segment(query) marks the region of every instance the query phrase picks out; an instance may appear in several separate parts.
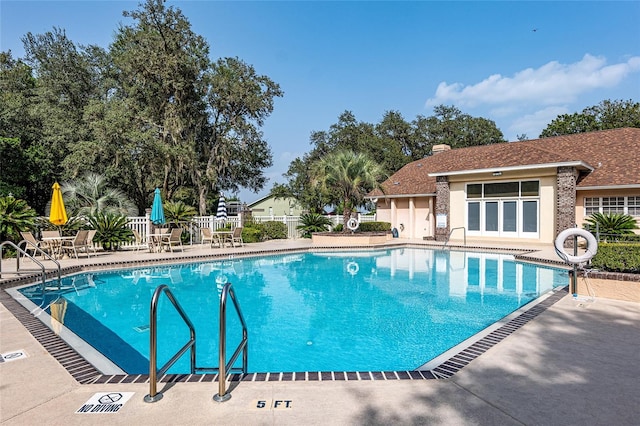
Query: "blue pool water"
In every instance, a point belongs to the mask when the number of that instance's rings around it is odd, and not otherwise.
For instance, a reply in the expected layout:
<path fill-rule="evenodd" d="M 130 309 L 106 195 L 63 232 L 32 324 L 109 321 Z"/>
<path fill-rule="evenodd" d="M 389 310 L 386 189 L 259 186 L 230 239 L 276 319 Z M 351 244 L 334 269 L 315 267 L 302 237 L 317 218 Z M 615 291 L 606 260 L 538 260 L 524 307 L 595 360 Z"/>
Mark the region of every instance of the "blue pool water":
<path fill-rule="evenodd" d="M 62 292 L 48 292 L 44 301 L 37 285 L 20 290 L 37 305 L 46 306 L 55 301 L 47 311 L 60 318 L 66 326 L 128 373 L 148 373 L 149 343 L 149 305 L 152 294 L 158 285 L 167 283 L 195 326 L 197 337 L 197 366 L 217 366 L 218 316 L 220 290 L 226 281 L 232 283 L 248 326 L 250 372 L 309 371 L 378 371 L 415 369 L 553 288 L 567 285 L 567 272 L 558 269 L 517 262 L 509 255 L 402 248 L 382 251 L 290 254 L 147 268 L 86 273 L 64 278 Z M 188 339 L 189 331 L 165 296 L 160 298 L 158 326 L 159 366 L 165 363 Z M 232 308 L 227 311 L 229 319 L 228 346 L 231 355 L 241 338 L 240 325 Z M 189 373 L 188 354 L 168 371 L 176 373 Z"/>

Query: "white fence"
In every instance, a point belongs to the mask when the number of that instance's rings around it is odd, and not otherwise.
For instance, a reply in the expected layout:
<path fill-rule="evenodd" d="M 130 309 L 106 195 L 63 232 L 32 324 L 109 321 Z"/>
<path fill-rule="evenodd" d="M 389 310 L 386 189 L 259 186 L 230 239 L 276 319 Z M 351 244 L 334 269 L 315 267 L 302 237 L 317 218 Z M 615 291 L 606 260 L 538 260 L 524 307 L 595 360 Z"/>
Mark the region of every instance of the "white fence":
<path fill-rule="evenodd" d="M 230 216 L 224 221 L 216 220 L 216 216 L 197 216 L 193 217 L 189 227 L 190 243 L 199 243 L 201 236 L 200 229 L 204 228 L 208 228 L 215 231 L 228 225 L 233 229 L 241 224 L 241 216 Z M 284 223 L 287 228 L 287 238 L 292 239 L 300 238 L 300 231 L 296 228 L 302 223 L 299 216 L 285 216 L 253 216 L 252 219 L 257 222 L 261 222 L 275 221 Z M 152 230 L 152 224 L 148 216 L 137 216 L 135 217 L 128 217 L 129 221 L 128 227 L 137 231 L 141 236 L 144 241 Z M 335 215 L 333 216 L 327 216 L 331 221 L 333 226 L 343 223 L 343 215 Z M 358 220 L 361 222 L 372 222 L 376 220 L 375 215 L 366 216 L 358 214 Z"/>

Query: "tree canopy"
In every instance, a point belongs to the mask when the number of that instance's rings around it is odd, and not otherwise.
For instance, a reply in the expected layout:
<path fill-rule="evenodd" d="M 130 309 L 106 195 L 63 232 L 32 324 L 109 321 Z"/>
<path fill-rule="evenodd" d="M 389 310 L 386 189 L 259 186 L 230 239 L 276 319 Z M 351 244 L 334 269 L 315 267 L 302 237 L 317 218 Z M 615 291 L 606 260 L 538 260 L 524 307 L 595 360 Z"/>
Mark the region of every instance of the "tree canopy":
<path fill-rule="evenodd" d="M 221 190 L 235 191 L 241 186 L 257 191 L 265 186 L 264 169 L 272 164 L 272 153 L 260 129 L 273 110 L 274 98 L 284 96 L 280 86 L 238 58 L 210 59 L 208 41 L 192 31 L 191 24 L 178 8 L 166 7 L 164 0 L 147 0 L 135 10 L 122 12 L 133 24 L 118 27 L 108 50 L 97 46 L 79 46 L 69 39 L 63 29 L 56 28 L 43 34 L 24 35 L 25 58 L 13 59 L 10 52 L 0 53 L 0 151 L 3 155 L 0 195 L 11 193 L 23 197 L 40 212 L 44 211 L 53 180 L 71 180 L 92 171 L 104 177 L 106 186 L 126 193 L 141 213 L 150 205 L 154 189 L 159 186 L 166 198 L 198 206 L 201 215 Z"/>
<path fill-rule="evenodd" d="M 296 158 L 290 165 L 288 171 L 284 175 L 289 181 L 284 184 L 275 184 L 271 191 L 277 198 L 292 197 L 298 200 L 303 207 L 313 212 L 321 212 L 324 206 L 331 203 L 331 195 L 326 191 L 322 191 L 311 184 L 314 165 L 332 153 L 346 150 L 359 154 L 365 154 L 377 165 L 381 167 L 382 172 L 379 176 L 392 174 L 408 163 L 431 154 L 433 145 L 447 144 L 454 148 L 495 143 L 505 141 L 502 133 L 491 120 L 473 117 L 452 106 L 441 105 L 434 108 L 434 115 L 429 117 L 419 116 L 411 122 L 407 122 L 398 111 L 388 111 L 378 124 L 359 122 L 351 111 L 344 111 L 338 118 L 338 122 L 330 126 L 329 131 L 313 131 L 310 138 L 313 148 L 301 158 Z"/>
<path fill-rule="evenodd" d="M 625 101 L 621 100 L 612 101 L 610 100 L 604 100 L 597 105 L 585 108 L 580 113 L 566 114 L 561 115 L 554 119 L 542 132 L 540 137 L 547 137 L 604 130 L 626 127 L 640 127 L 640 103 L 629 100 Z"/>

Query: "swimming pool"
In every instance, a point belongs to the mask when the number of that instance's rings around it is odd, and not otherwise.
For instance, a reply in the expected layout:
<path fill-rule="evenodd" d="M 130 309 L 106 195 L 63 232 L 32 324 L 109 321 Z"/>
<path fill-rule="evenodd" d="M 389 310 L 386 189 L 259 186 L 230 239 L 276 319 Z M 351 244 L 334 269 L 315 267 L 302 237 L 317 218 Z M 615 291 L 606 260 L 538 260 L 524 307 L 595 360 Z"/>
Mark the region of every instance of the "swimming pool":
<path fill-rule="evenodd" d="M 197 332 L 197 366 L 216 366 L 217 358 L 219 292 L 225 282 L 232 282 L 248 325 L 249 337 L 249 372 L 307 371 L 386 371 L 415 369 L 553 288 L 567 285 L 566 271 L 515 261 L 511 255 L 403 248 L 387 250 L 359 252 L 317 252 L 234 259 L 147 268 L 85 273 L 63 278 L 63 291 L 51 293 L 43 301 L 37 285 L 23 288 L 19 291 L 52 316 L 61 319 L 65 327 L 107 357 L 125 373 L 148 373 L 149 330 L 149 302 L 155 287 L 167 283 L 194 324 Z M 159 366 L 171 357 L 188 339 L 188 331 L 166 299 L 161 298 L 159 309 Z M 234 348 L 240 338 L 239 323 L 231 311 L 229 317 L 228 347 Z M 169 372 L 186 373 L 189 369 L 186 355 Z"/>

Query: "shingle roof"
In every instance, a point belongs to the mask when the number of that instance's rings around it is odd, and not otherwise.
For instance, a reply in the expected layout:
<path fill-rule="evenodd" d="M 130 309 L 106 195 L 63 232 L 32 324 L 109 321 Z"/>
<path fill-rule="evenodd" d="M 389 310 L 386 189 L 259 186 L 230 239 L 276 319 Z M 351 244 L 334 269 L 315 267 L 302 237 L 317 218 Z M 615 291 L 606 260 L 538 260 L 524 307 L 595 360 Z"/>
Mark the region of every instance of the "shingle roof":
<path fill-rule="evenodd" d="M 622 128 L 586 133 L 576 134 L 518 142 L 512 142 L 456 149 L 439 153 L 407 164 L 382 184 L 385 195 L 405 195 L 435 193 L 435 178 L 427 174 L 436 174 L 443 175 L 481 169 L 498 169 L 577 162 L 585 163 L 594 169 L 578 182 L 578 188 L 607 186 L 640 185 L 640 128 Z M 380 196 L 381 192 L 377 190 L 369 195 Z"/>

